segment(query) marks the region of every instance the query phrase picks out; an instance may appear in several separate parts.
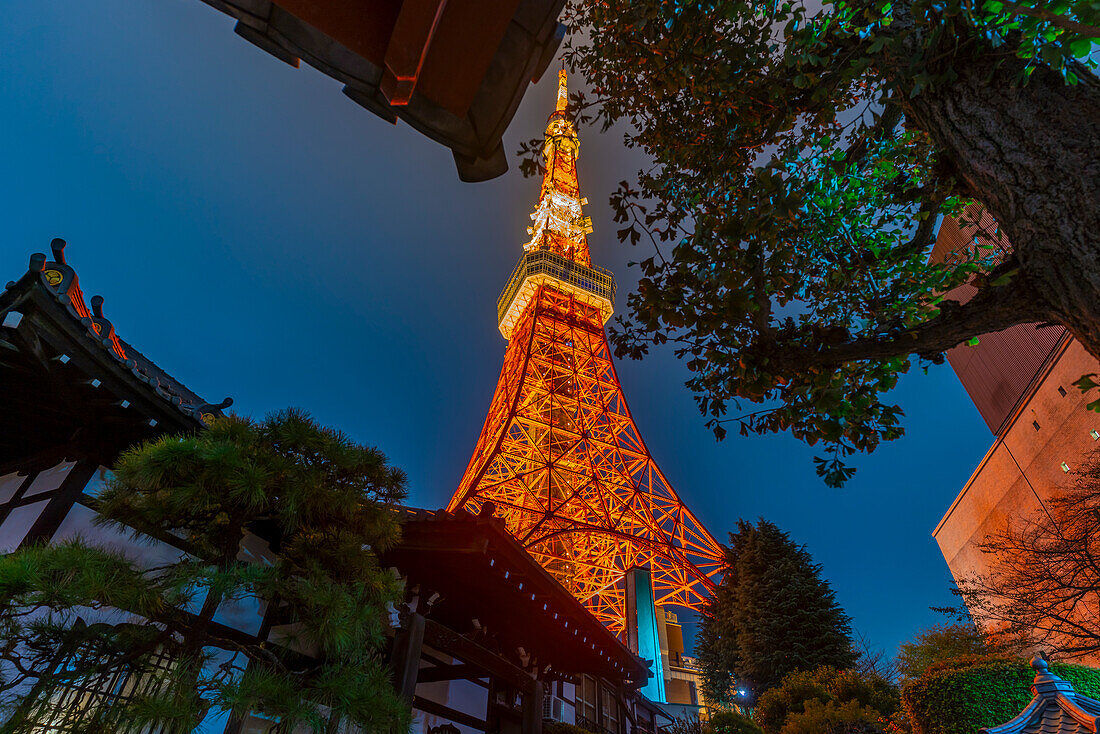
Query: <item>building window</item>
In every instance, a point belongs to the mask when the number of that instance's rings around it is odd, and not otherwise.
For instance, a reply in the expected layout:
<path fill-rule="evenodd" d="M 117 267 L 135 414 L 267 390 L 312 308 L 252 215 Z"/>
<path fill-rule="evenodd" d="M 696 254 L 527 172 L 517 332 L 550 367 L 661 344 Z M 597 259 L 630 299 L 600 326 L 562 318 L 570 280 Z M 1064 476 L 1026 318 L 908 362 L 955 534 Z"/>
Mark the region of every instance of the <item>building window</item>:
<path fill-rule="evenodd" d="M 1059 385 L 1058 390 L 1059 394 L 1063 397 L 1067 396 L 1067 392 L 1065 388 Z"/>
<path fill-rule="evenodd" d="M 1037 421 L 1033 421 L 1032 424 L 1035 431 L 1039 431 L 1040 429 L 1040 425 Z"/>
<path fill-rule="evenodd" d="M 113 478 L 113 472 L 108 468 L 100 465 L 91 478 L 85 486 L 84 493 L 92 497 L 98 497 L 101 492 Z"/>
<path fill-rule="evenodd" d="M 162 690 L 164 676 L 172 672 L 176 662 L 163 650 L 158 650 L 141 659 L 140 665 L 111 665 L 100 671 L 61 682 L 45 690 L 34 703 L 29 713 L 35 726 L 34 731 L 43 734 L 59 734 L 85 729 L 81 724 L 87 725 L 100 718 L 113 705 L 131 702 L 139 697 L 153 695 Z M 62 670 L 89 664 L 88 649 L 63 650 L 57 669 Z M 153 725 L 140 728 L 141 734 L 169 734 L 172 730 L 166 725 Z M 109 626 L 93 625 L 91 629 Z"/>
<path fill-rule="evenodd" d="M 1096 430 L 1094 429 L 1089 432 L 1091 437 L 1095 440 L 1100 440 L 1100 433 Z"/>
<path fill-rule="evenodd" d="M 576 681 L 575 700 L 575 714 L 577 718 L 577 725 L 583 728 L 593 728 L 597 726 L 597 687 L 596 680 L 591 676 L 583 675 Z"/>
<path fill-rule="evenodd" d="M 1067 473 L 1071 470 L 1070 469 L 1069 465 L 1065 462 L 1061 462 L 1061 467 L 1063 471 Z"/>

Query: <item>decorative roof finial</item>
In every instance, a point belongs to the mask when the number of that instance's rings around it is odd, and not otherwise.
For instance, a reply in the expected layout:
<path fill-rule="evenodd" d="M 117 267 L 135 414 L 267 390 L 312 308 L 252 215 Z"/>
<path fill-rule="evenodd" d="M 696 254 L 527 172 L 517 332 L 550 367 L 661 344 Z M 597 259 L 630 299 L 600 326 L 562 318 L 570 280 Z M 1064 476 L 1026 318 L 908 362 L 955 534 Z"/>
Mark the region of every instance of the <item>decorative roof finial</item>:
<path fill-rule="evenodd" d="M 51 248 L 54 258 L 54 262 L 61 264 L 66 264 L 64 253 L 64 250 L 67 244 L 65 240 L 60 238 L 54 238 L 51 242 Z"/>

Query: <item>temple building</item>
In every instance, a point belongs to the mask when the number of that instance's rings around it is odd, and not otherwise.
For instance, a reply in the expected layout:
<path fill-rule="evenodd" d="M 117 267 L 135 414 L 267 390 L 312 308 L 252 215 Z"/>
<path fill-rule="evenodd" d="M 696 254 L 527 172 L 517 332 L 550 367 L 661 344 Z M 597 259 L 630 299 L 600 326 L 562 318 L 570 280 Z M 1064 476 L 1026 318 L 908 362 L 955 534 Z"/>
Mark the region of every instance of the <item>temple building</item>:
<path fill-rule="evenodd" d="M 461 181 L 492 180 L 508 169 L 501 138 L 513 117 L 529 83 L 537 82 L 556 52 L 566 30 L 557 20 L 565 0 L 374 0 L 365 3 L 342 0 L 202 0 L 236 19 L 235 33 L 276 58 L 298 68 L 301 60 L 342 84 L 343 93 L 360 106 L 391 123 L 401 120 L 421 133 L 451 149 Z"/>
<path fill-rule="evenodd" d="M 1045 510 L 1046 500 L 1071 480 L 1067 473 L 1080 467 L 1083 456 L 1100 447 L 1100 415 L 1085 408 L 1091 398 L 1073 385 L 1083 374 L 1100 372 L 1100 365 L 1061 326 L 1031 323 L 1014 326 L 999 333 L 982 335 L 975 346 L 960 345 L 946 353 L 949 361 L 994 436 L 993 443 L 932 533 L 956 580 L 987 572 L 989 558 L 977 548 L 987 535 L 1002 530 L 1009 523 Z M 1003 251 L 1010 247 L 989 213 L 972 205 L 958 221 L 945 217 L 931 258 L 948 264 L 978 246 Z M 964 284 L 947 294 L 948 298 L 965 302 L 977 291 L 972 285 Z"/>
<path fill-rule="evenodd" d="M 542 155 L 545 171 L 521 257 L 496 304 L 499 329 L 507 343 L 500 375 L 476 447 L 447 509 L 497 516 L 528 552 L 634 652 L 652 662 L 653 676 L 643 690 L 650 699 L 690 708 L 701 706 L 697 673 L 686 658 L 676 610 L 698 610 L 711 593 L 724 556 L 718 543 L 672 488 L 656 464 L 631 415 L 616 372 L 604 326 L 614 310 L 615 282 L 610 271 L 593 265 L 587 239 L 592 223 L 584 214 L 577 170 L 580 142 L 569 109 L 566 70 L 559 71 L 558 99 L 546 125 Z"/>

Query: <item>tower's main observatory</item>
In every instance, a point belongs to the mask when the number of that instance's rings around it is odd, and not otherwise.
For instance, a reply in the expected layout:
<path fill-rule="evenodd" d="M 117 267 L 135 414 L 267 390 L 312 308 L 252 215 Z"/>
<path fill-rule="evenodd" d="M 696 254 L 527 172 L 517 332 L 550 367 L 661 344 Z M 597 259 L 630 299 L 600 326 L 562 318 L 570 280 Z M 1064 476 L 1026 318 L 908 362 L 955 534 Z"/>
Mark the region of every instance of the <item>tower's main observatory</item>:
<path fill-rule="evenodd" d="M 671 488 L 650 455 L 629 412 L 613 364 L 604 326 L 612 313 L 616 285 L 611 272 L 591 265 L 586 236 L 591 230 L 590 220 L 583 216 L 576 166 L 580 140 L 567 110 L 566 72 L 560 71 L 556 110 L 549 118 L 542 152 L 546 168 L 525 251 L 498 302 L 499 328 L 508 342 L 502 371 L 475 451 L 448 508 L 478 512 L 488 502 L 530 553 L 614 632 L 624 634 L 627 605 L 624 576 L 634 566 L 649 570 L 656 604 L 699 608 L 722 559 L 719 545 Z"/>

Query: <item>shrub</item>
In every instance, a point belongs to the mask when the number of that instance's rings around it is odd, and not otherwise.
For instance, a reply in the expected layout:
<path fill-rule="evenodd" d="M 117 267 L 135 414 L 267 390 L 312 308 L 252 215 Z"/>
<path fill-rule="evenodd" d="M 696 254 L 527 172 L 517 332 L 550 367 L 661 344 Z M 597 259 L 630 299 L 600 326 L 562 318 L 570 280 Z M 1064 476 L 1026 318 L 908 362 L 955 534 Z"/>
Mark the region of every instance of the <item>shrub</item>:
<path fill-rule="evenodd" d="M 897 668 L 903 679 L 908 680 L 919 678 L 927 671 L 945 666 L 953 667 L 958 660 L 989 656 L 1012 657 L 1012 653 L 1018 651 L 1019 647 L 1008 640 L 987 635 L 978 630 L 973 623 L 936 625 L 919 633 L 912 641 L 901 645 L 897 659 Z"/>
<path fill-rule="evenodd" d="M 1034 677 L 1034 670 L 1022 659 L 970 659 L 956 661 L 960 667 L 930 670 L 920 678 L 905 684 L 902 689 L 902 703 L 916 734 L 973 734 L 979 728 L 1002 724 L 1015 717 L 1033 697 L 1029 689 Z M 1051 671 L 1071 683 L 1078 693 L 1095 698 L 1100 697 L 1100 670 L 1077 665 L 1051 664 Z"/>
<path fill-rule="evenodd" d="M 870 707 L 862 706 L 855 699 L 842 703 L 831 701 L 825 703 L 815 700 L 806 701 L 803 713 L 792 713 L 782 728 L 782 734 L 880 734 L 884 731 L 879 713 Z"/>
<path fill-rule="evenodd" d="M 543 734 L 594 734 L 588 730 L 574 725 L 561 722 L 551 721 L 544 721 L 542 729 Z"/>
<path fill-rule="evenodd" d="M 850 670 L 839 671 L 832 667 L 824 666 L 812 671 L 797 671 L 786 676 L 778 686 L 764 693 L 757 702 L 754 719 L 767 734 L 780 734 L 791 715 L 803 713 L 810 703 L 827 704 L 831 702 L 838 704 L 855 702 L 858 709 L 869 708 L 876 712 L 878 717 L 891 717 L 899 708 L 898 692 L 890 683 L 875 675 L 862 675 Z"/>
<path fill-rule="evenodd" d="M 762 730 L 752 719 L 733 711 L 721 711 L 711 715 L 707 729 L 713 734 L 763 734 Z"/>

